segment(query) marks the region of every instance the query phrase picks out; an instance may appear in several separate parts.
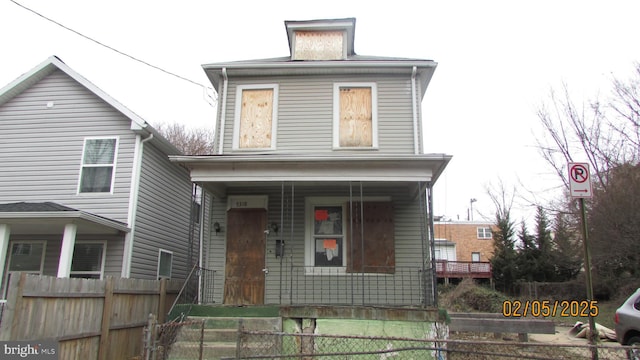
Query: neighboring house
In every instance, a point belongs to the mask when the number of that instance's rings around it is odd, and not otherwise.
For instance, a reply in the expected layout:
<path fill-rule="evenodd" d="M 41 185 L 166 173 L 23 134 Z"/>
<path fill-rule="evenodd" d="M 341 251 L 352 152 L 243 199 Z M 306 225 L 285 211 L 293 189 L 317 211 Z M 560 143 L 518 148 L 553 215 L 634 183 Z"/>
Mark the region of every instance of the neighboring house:
<path fill-rule="evenodd" d="M 435 263 L 431 262 L 430 213 L 433 186 L 452 157 L 447 154 L 424 154 L 422 101 L 437 64 L 430 60 L 355 55 L 354 49 L 355 18 L 284 22 L 291 53 L 288 57 L 202 65 L 219 96 L 215 146 L 216 154 L 209 156 L 171 156 L 172 161 L 189 167 L 193 180 L 214 194 L 211 219 L 215 231 L 204 245 L 206 267 L 217 271 L 215 285 L 205 302 L 232 304 L 385 304 L 431 305 L 435 303 Z"/>
<path fill-rule="evenodd" d="M 466 221 L 435 221 L 434 226 L 435 248 L 435 259 L 439 261 L 438 266 L 438 277 L 447 280 L 451 278 L 491 278 L 491 268 L 489 262 L 493 254 L 493 232 L 496 226 L 490 222 Z"/>
<path fill-rule="evenodd" d="M 195 213 L 201 207 L 192 201 L 193 186 L 187 170 L 169 161 L 168 156 L 182 154 L 141 118 L 74 71 L 56 57 L 50 58 L 0 90 L 0 242 L 0 278 L 5 288 L 9 273 L 19 271 L 62 277 L 103 278 L 107 276 L 155 279 L 161 277 L 185 279 L 191 265 L 197 261 L 199 219 Z"/>

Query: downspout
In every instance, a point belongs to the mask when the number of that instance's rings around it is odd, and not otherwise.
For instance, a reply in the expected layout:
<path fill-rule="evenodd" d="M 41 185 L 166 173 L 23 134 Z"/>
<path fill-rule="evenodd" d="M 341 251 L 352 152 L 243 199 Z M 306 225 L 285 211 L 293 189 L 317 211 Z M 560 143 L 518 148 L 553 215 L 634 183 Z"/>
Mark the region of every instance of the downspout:
<path fill-rule="evenodd" d="M 199 233 L 199 254 L 198 265 L 201 270 L 203 267 L 203 248 L 205 224 L 204 222 L 205 216 L 205 209 L 207 209 L 207 204 L 206 200 L 205 191 L 202 187 L 201 196 L 200 226 Z M 198 303 L 202 305 L 202 281 L 203 271 L 199 271 L 198 292 Z M 211 219 L 211 211 L 207 210 L 209 216 L 209 220 Z M 207 223 L 210 224 L 210 221 Z"/>
<path fill-rule="evenodd" d="M 419 146 L 418 142 L 419 138 L 418 133 L 419 128 L 418 127 L 418 115 L 417 111 L 416 90 L 416 83 L 417 67 L 413 66 L 411 78 L 411 84 L 412 106 L 413 116 L 414 138 L 414 153 L 419 155 Z"/>
<path fill-rule="evenodd" d="M 227 99 L 228 79 L 226 67 L 222 68 L 223 82 L 223 92 L 221 114 L 220 120 L 219 137 L 219 143 L 218 154 L 222 154 L 223 150 L 225 130 L 226 110 Z"/>
<path fill-rule="evenodd" d="M 131 266 L 135 227 L 135 222 L 137 211 L 139 187 L 141 174 L 142 160 L 144 143 L 154 138 L 151 132 L 148 137 L 141 140 L 141 135 L 136 135 L 136 145 L 134 151 L 134 158 L 133 173 L 130 193 L 129 208 L 129 213 L 127 222 L 131 230 L 126 234 L 125 239 L 123 259 L 123 264 L 121 274 L 122 278 L 129 278 L 131 273 Z"/>

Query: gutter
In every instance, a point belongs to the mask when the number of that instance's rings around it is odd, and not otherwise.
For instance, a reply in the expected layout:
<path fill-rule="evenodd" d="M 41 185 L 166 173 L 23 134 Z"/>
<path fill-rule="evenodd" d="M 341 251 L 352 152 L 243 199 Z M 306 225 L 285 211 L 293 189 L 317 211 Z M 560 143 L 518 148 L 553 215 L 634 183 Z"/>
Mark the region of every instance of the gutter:
<path fill-rule="evenodd" d="M 224 135 L 225 131 L 224 131 L 226 119 L 227 90 L 228 88 L 228 79 L 226 67 L 222 67 L 223 83 L 223 92 L 221 114 L 220 120 L 219 137 L 219 145 L 218 154 L 223 154 Z"/>

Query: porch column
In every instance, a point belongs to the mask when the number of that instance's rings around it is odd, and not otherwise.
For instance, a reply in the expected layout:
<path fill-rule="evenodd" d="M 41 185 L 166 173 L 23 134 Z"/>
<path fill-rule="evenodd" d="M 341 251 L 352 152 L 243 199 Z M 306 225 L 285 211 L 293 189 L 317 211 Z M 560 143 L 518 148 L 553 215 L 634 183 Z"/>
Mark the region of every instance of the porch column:
<path fill-rule="evenodd" d="M 6 266 L 6 262 L 7 258 L 8 248 L 10 233 L 10 226 L 7 224 L 0 224 L 0 283 L 4 277 L 4 270 Z"/>
<path fill-rule="evenodd" d="M 65 225 L 61 251 L 59 259 L 59 263 L 57 275 L 58 278 L 67 278 L 70 276 L 71 264 L 75 242 L 77 230 L 77 224 L 70 223 Z"/>

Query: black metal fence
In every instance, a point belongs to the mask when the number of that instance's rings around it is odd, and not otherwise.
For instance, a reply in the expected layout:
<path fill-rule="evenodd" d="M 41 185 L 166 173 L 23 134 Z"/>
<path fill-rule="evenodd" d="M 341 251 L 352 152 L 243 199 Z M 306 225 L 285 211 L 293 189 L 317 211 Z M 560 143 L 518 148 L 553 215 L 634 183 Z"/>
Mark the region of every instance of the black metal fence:
<path fill-rule="evenodd" d="M 285 294 L 280 303 L 299 304 L 382 305 L 425 305 L 425 297 L 427 306 L 432 304 L 432 289 L 426 285 L 431 284 L 431 271 L 416 267 L 370 268 L 365 273 L 359 272 L 348 272 L 343 268 L 326 268 L 289 265 L 287 273 L 283 274 L 283 280 L 281 284 L 281 294 Z"/>
<path fill-rule="evenodd" d="M 585 345 L 574 345 L 527 342 L 448 340 L 387 337 L 323 335 L 317 334 L 298 334 L 267 332 L 247 331 L 241 330 L 239 334 L 237 354 L 233 359 L 384 359 L 432 359 L 436 360 L 499 359 L 597 359 L 602 360 L 627 359 L 627 353 L 631 348 L 612 343 L 595 346 Z"/>

